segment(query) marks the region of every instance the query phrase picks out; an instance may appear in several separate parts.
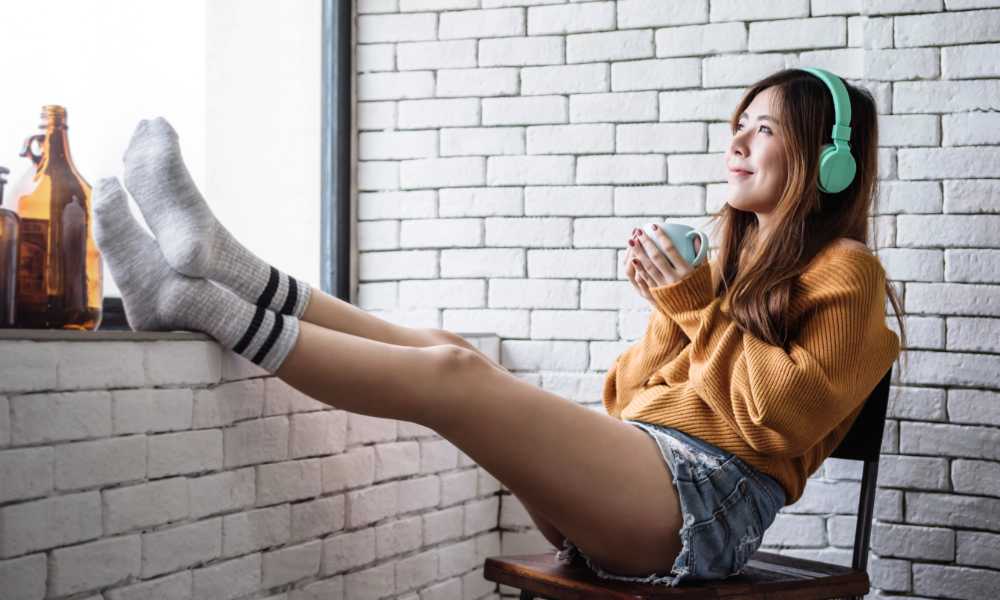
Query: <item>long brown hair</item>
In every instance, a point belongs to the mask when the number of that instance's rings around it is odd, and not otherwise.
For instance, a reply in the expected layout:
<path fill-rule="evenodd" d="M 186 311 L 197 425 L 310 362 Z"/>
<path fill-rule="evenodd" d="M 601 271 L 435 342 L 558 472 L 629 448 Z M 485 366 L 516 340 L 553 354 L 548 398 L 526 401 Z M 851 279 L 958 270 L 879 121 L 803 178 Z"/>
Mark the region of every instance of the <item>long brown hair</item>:
<path fill-rule="evenodd" d="M 720 222 L 717 264 L 721 265 L 714 292 L 719 298 L 728 292 L 731 317 L 740 328 L 773 345 L 786 348 L 796 333 L 796 323 L 790 323 L 788 310 L 791 294 L 798 277 L 817 254 L 837 238 L 850 238 L 869 246 L 869 213 L 878 193 L 878 146 L 877 107 L 869 91 L 844 83 L 850 97 L 852 108 L 850 148 L 857 165 L 856 176 L 849 186 L 839 193 L 825 193 L 818 189 L 819 148 L 829 142 L 835 116 L 831 93 L 823 82 L 811 74 L 795 69 L 787 69 L 772 74 L 749 87 L 730 118 L 730 131 L 735 132 L 740 116 L 759 92 L 773 87 L 772 103 L 782 117 L 784 147 L 788 177 L 774 210 L 776 226 L 757 244 L 757 215 L 725 204 L 710 220 Z M 887 277 L 886 292 L 895 312 L 901 335 L 901 348 L 907 347 L 900 299 Z"/>

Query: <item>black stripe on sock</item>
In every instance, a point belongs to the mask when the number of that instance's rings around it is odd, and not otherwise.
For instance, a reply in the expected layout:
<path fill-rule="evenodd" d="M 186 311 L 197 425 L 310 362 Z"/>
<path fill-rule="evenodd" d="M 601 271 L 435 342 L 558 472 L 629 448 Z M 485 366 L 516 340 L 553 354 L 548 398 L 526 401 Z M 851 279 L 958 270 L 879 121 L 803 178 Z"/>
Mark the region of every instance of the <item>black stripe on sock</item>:
<path fill-rule="evenodd" d="M 270 266 L 270 272 L 268 282 L 265 288 L 256 302 L 257 306 L 269 307 L 272 300 L 277 290 L 280 278 L 279 273 L 275 267 Z"/>
<path fill-rule="evenodd" d="M 269 335 L 257 353 L 252 359 L 253 362 L 259 365 L 267 354 L 276 341 L 282 331 L 284 319 L 281 314 L 275 314 L 275 323 Z"/>
<path fill-rule="evenodd" d="M 297 299 L 297 286 L 296 281 L 293 277 L 288 277 L 288 293 L 285 301 L 279 312 L 283 314 L 292 315 Z"/>
<path fill-rule="evenodd" d="M 249 326 L 245 333 L 233 349 L 237 353 L 241 354 L 249 345 L 260 327 L 264 317 L 266 309 L 263 307 L 257 307 L 255 313 Z"/>

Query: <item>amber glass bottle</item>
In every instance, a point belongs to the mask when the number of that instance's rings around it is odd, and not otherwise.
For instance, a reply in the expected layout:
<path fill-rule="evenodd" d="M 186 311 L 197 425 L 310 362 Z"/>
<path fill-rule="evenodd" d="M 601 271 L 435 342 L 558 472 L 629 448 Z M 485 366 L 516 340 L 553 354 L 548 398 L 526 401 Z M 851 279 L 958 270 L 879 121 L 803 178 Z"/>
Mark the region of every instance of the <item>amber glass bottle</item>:
<path fill-rule="evenodd" d="M 93 239 L 91 203 L 92 188 L 77 171 L 72 160 L 68 144 L 66 110 L 62 106 L 48 105 L 42 108 L 42 134 L 31 136 L 25 140 L 21 155 L 31 159 L 35 168 L 30 187 L 17 198 L 17 211 L 21 221 L 17 291 L 17 327 L 34 328 L 95 330 L 101 322 L 103 297 L 101 256 Z"/>
<path fill-rule="evenodd" d="M 19 218 L 15 212 L 4 207 L 3 200 L 4 195 L 5 177 L 9 172 L 7 168 L 0 166 L 0 328 L 9 328 L 15 326 L 15 318 L 16 282 L 18 247 L 20 223 Z"/>

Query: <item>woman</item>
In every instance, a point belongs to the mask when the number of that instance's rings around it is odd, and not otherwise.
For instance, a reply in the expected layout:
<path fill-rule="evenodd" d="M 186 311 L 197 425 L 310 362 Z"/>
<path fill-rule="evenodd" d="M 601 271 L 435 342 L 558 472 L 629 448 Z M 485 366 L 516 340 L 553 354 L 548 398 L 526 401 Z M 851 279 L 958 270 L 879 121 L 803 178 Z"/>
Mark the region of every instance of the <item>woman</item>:
<path fill-rule="evenodd" d="M 723 237 L 717 261 L 688 265 L 660 230 L 658 236 L 665 255 L 640 234 L 629 241 L 627 277 L 653 308 L 646 335 L 617 358 L 604 383 L 605 416 L 519 379 L 449 331 L 396 326 L 291 278 L 250 253 L 214 218 L 183 165 L 175 131 L 162 119 L 140 122 L 125 154 L 125 183 L 155 235 L 154 241 L 130 215 L 124 190 L 114 178 L 99 181 L 95 194 L 95 236 L 121 291 L 129 325 L 136 330 L 200 329 L 311 397 L 354 413 L 416 422 L 437 431 L 508 487 L 522 502 L 544 536 L 568 556 L 577 551 L 600 577 L 676 585 L 683 580 L 721 578 L 739 571 L 782 506 L 798 500 L 806 479 L 832 450 L 869 393 L 899 353 L 898 339 L 884 324 L 884 294 L 895 299 L 877 259 L 866 248 L 866 218 L 874 192 L 877 150 L 875 107 L 868 93 L 849 87 L 855 110 L 853 146 L 859 174 L 842 194 L 818 193 L 816 152 L 834 123 L 829 92 L 817 78 L 799 71 L 782 71 L 751 87 L 732 118 L 733 137 L 725 156 L 727 166 L 753 172 L 730 177 L 732 195 L 721 212 Z"/>

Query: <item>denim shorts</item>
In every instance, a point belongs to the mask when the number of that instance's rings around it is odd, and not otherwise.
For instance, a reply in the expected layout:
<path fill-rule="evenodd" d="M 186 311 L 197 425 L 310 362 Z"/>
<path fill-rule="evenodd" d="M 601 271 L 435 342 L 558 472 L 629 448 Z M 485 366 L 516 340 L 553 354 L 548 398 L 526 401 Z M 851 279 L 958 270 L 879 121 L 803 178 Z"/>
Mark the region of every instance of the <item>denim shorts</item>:
<path fill-rule="evenodd" d="M 649 433 L 659 446 L 663 457 L 673 475 L 673 482 L 677 489 L 683 520 L 680 535 L 683 545 L 669 573 L 654 573 L 644 576 L 628 576 L 609 573 L 596 564 L 568 539 L 564 540 L 562 549 L 556 555 L 560 561 L 571 562 L 578 555 L 597 576 L 604 579 L 676 586 L 683 581 L 716 580 L 739 574 L 761 543 L 764 531 L 772 524 L 786 497 L 783 488 L 775 479 L 753 468 L 738 457 L 707 442 L 673 428 L 628 419 L 624 421 Z"/>

